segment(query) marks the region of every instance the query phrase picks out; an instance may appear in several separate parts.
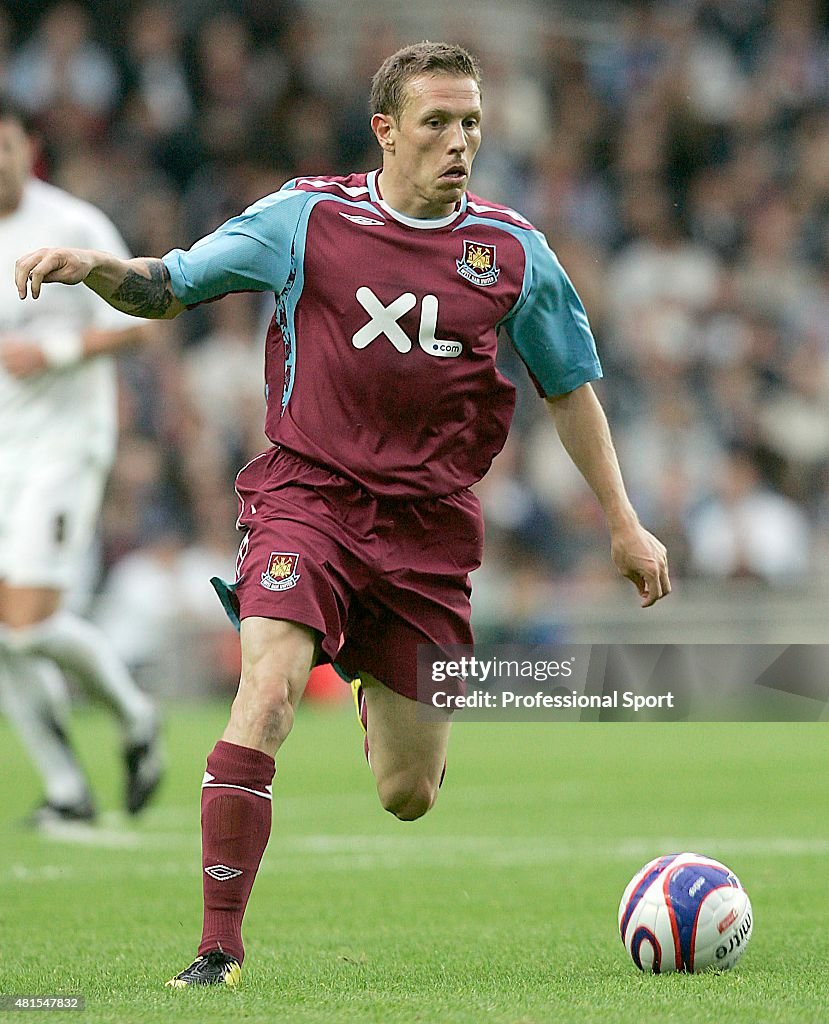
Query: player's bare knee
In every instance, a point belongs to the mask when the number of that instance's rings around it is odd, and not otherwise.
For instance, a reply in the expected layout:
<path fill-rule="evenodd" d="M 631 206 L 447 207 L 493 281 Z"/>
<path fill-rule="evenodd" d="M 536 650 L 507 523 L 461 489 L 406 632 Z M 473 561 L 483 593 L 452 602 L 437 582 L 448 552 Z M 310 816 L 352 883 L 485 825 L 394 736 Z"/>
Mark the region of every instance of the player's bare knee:
<path fill-rule="evenodd" d="M 404 821 L 413 821 L 425 815 L 433 806 L 437 797 L 438 787 L 429 780 L 422 778 L 413 779 L 404 775 L 395 775 L 378 782 L 378 793 L 381 803 L 385 810 Z"/>

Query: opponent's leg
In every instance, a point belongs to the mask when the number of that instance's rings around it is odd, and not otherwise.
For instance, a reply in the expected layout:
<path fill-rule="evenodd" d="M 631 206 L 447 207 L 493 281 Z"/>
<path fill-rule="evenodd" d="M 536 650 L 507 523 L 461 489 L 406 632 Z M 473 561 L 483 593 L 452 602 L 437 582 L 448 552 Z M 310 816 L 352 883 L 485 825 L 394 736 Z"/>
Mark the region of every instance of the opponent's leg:
<path fill-rule="evenodd" d="M 44 825 L 62 821 L 91 821 L 95 815 L 94 805 L 86 778 L 68 739 L 66 717 L 66 704 L 59 689 L 65 686 L 63 679 L 50 679 L 50 673 L 58 671 L 47 662 L 14 654 L 0 645 L 0 705 L 7 715 L 43 781 L 46 803 L 32 815 L 31 824 Z"/>
<path fill-rule="evenodd" d="M 52 588 L 11 586 L 7 584 L 0 589 L 0 617 L 7 625 L 6 642 L 18 655 L 50 659 L 62 672 L 73 675 L 94 695 L 109 705 L 121 721 L 124 732 L 124 756 L 127 770 L 126 801 L 130 814 L 142 809 L 160 782 L 162 768 L 159 747 L 160 737 L 159 716 L 151 699 L 139 689 L 101 631 L 75 614 L 59 609 L 62 592 Z"/>
<path fill-rule="evenodd" d="M 7 588 L 7 623 L 15 637 L 15 645 L 19 650 L 51 659 L 62 671 L 73 675 L 86 687 L 90 694 L 104 701 L 115 713 L 122 723 L 126 737 L 132 742 L 148 739 L 154 730 L 157 716 L 153 703 L 145 693 L 140 690 L 100 629 L 88 621 L 69 611 L 57 610 L 42 616 L 24 616 L 20 614 L 19 595 L 32 593 L 31 589 Z"/>
<path fill-rule="evenodd" d="M 196 961 L 167 984 L 175 988 L 195 984 L 237 984 L 244 955 L 241 927 L 250 892 L 271 831 L 271 785 L 275 771 L 274 756 L 289 733 L 316 654 L 316 634 L 304 625 L 252 616 L 241 621 L 242 674 L 227 728 L 208 758 L 202 791 L 202 855 L 204 906 L 203 934 Z"/>
<path fill-rule="evenodd" d="M 376 781 L 378 794 L 383 807 L 401 820 L 414 820 L 422 816 L 434 805 L 444 770 L 451 720 L 449 716 L 425 716 L 416 701 L 395 692 L 367 673 L 359 673 L 367 715 L 367 741 L 370 752 L 370 765 Z"/>

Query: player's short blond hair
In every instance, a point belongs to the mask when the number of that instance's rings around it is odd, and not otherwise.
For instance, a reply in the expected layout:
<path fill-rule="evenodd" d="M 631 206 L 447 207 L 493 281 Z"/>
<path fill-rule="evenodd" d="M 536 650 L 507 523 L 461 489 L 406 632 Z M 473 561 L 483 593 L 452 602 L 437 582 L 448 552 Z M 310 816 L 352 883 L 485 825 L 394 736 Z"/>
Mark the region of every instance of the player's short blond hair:
<path fill-rule="evenodd" d="M 476 58 L 459 45 L 424 41 L 400 49 L 386 59 L 373 77 L 370 98 L 370 114 L 382 113 L 399 121 L 406 102 L 406 86 L 411 79 L 424 74 L 446 74 L 472 78 L 480 91 L 481 85 L 480 69 Z"/>

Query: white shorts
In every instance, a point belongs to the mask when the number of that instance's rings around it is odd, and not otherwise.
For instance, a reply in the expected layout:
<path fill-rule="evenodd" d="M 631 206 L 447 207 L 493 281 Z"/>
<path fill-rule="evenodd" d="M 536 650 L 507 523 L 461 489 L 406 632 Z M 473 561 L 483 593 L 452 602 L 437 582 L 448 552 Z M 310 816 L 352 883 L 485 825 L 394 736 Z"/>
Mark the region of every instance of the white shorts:
<path fill-rule="evenodd" d="M 78 457 L 58 461 L 41 459 L 27 462 L 0 458 L 0 580 L 11 586 L 67 590 L 81 569 L 82 561 L 89 551 L 93 540 L 109 468 L 100 462 Z"/>

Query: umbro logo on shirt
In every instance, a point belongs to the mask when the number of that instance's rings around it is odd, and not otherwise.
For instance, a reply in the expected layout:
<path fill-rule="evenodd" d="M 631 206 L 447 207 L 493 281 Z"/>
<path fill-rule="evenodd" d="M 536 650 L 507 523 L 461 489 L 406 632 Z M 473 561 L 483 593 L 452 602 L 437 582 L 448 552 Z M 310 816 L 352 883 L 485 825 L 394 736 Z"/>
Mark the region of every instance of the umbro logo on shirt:
<path fill-rule="evenodd" d="M 384 226 L 386 222 L 384 220 L 361 215 L 354 215 L 339 211 L 340 215 L 341 216 L 349 221 L 362 226 Z"/>

